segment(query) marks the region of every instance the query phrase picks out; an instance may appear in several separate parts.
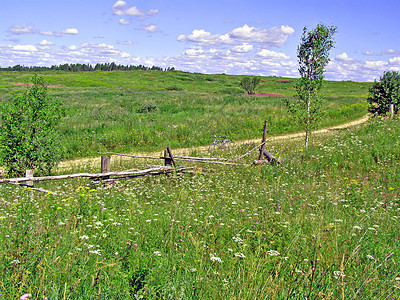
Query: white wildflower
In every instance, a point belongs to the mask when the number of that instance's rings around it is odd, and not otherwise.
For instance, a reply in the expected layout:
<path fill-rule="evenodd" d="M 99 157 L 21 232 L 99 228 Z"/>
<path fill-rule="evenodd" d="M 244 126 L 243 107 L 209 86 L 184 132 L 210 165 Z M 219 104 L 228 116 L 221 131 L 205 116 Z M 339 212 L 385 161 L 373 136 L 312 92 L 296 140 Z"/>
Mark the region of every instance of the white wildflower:
<path fill-rule="evenodd" d="M 266 252 L 271 256 L 278 256 L 281 254 L 277 251 L 273 250 L 270 250 Z"/>
<path fill-rule="evenodd" d="M 243 253 L 239 252 L 238 252 L 234 254 L 236 257 L 242 258 L 246 258 L 246 257 Z"/>

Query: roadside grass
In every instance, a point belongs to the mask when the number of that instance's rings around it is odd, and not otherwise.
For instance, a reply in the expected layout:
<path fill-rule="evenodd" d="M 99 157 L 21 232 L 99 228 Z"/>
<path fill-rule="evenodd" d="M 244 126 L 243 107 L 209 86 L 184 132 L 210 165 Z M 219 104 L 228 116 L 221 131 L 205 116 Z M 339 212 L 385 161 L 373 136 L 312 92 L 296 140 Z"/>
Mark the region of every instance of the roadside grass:
<path fill-rule="evenodd" d="M 271 153 L 282 158 L 282 166 L 261 165 L 252 167 L 212 166 L 214 172 L 200 173 L 210 165 L 200 165 L 197 173 L 193 174 L 137 178 L 119 182 L 110 186 L 93 186 L 85 179 L 40 183 L 42 187 L 52 190 L 55 194 L 37 194 L 31 201 L 26 190 L 13 186 L 0 185 L 0 276 L 0 299 L 13 299 L 30 292 L 34 299 L 114 299 L 141 298 L 151 299 L 170 298 L 197 299 L 339 299 L 396 299 L 400 297 L 400 246 L 399 241 L 400 191 L 400 120 L 374 120 L 357 128 L 333 131 L 324 136 L 316 136 L 307 153 L 301 152 L 303 140 L 277 141 L 266 146 Z M 255 145 L 242 145 L 237 148 L 213 153 L 226 157 L 237 157 Z M 136 159 L 131 161 L 116 160 L 113 168 L 140 167 L 149 162 Z M 80 166 L 70 172 L 82 171 Z M 246 162 L 254 160 L 252 155 Z"/>
<path fill-rule="evenodd" d="M 93 156 L 98 152 L 110 151 L 123 152 L 139 152 L 161 150 L 168 145 L 174 148 L 191 147 L 211 144 L 213 135 L 227 136 L 232 140 L 239 140 L 257 138 L 262 130 L 264 120 L 269 120 L 269 133 L 273 135 L 302 131 L 289 117 L 282 97 L 248 96 L 238 87 L 242 76 L 237 76 L 220 74 L 214 75 L 199 74 L 176 71 L 171 72 L 151 71 L 126 71 L 100 72 L 75 73 L 59 72 L 46 72 L 40 73 L 50 85 L 49 92 L 53 96 L 64 101 L 67 115 L 58 128 L 64 138 L 65 159 Z M 344 82 L 326 82 L 325 90 L 326 108 L 327 113 L 320 125 L 324 127 L 347 122 L 362 117 L 368 110 L 365 100 L 370 83 Z M 282 94 L 289 98 L 295 95 L 295 79 L 272 77 L 263 77 L 260 84 L 259 94 Z M 17 85 L 28 81 L 33 74 L 26 72 L 0 72 L 0 100 L 10 97 L 12 92 L 20 91 L 24 88 Z"/>

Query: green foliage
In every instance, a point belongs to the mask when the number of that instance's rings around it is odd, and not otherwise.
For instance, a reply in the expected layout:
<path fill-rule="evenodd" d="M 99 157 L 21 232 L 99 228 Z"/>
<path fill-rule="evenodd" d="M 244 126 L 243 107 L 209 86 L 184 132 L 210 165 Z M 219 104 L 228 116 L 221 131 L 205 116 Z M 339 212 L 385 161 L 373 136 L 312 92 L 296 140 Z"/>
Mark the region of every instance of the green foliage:
<path fill-rule="evenodd" d="M 24 293 L 32 294 L 32 299 L 191 299 L 382 299 L 389 295 L 394 299 L 400 299 L 399 279 L 400 227 L 400 119 L 382 120 L 378 118 L 358 128 L 332 131 L 324 136 L 315 136 L 319 146 L 310 146 L 308 155 L 301 155 L 302 142 L 297 140 L 270 141 L 266 147 L 268 151 L 282 158 L 282 166 L 261 165 L 254 167 L 211 165 L 214 171 L 203 174 L 205 164 L 195 163 L 197 172 L 174 176 L 140 177 L 121 180 L 118 184 L 93 186 L 90 179 L 82 178 L 48 182 L 36 182 L 35 186 L 51 190 L 54 194 L 35 193 L 33 201 L 24 188 L 0 184 L 0 293 L 4 299 L 17 299 Z M 112 158 L 112 170 L 116 171 L 154 164 L 154 160 L 122 160 Z M 257 145 L 249 144 L 233 148 L 224 154 L 225 158 L 239 157 Z M 85 164 L 63 171 L 70 173 L 98 172 L 98 165 L 91 169 Z M 258 154 L 253 153 L 239 161 L 250 164 Z"/>
<path fill-rule="evenodd" d="M 260 82 L 261 78 L 257 77 L 245 77 L 241 80 L 240 85 L 240 87 L 244 89 L 249 95 L 255 94 L 255 91 Z"/>
<path fill-rule="evenodd" d="M 400 107 L 400 74 L 396 71 L 389 71 L 384 73 L 382 77 L 381 75 L 379 82 L 375 81 L 374 85 L 370 88 L 369 93 L 367 100 L 369 103 L 369 111 L 374 114 L 381 115 L 387 113 L 389 110 L 389 105 L 393 103 L 396 112 Z"/>
<path fill-rule="evenodd" d="M 311 130 L 316 128 L 320 119 L 323 115 L 322 106 L 322 98 L 319 92 L 323 84 L 324 75 L 325 69 L 330 60 L 329 57 L 329 52 L 334 45 L 333 36 L 337 30 L 335 26 L 328 27 L 323 24 L 318 24 L 316 28 L 310 31 L 304 27 L 300 45 L 298 47 L 297 54 L 299 65 L 300 80 L 297 82 L 296 87 L 297 96 L 293 102 L 287 101 L 286 103 L 290 112 L 306 132 L 305 143 L 307 149 Z"/>
<path fill-rule="evenodd" d="M 47 93 L 55 98 L 62 99 L 65 105 L 66 116 L 57 128 L 63 137 L 62 141 L 66 160 L 78 157 L 97 156 L 98 152 L 113 151 L 123 153 L 150 151 L 161 151 L 168 145 L 173 148 L 209 145 L 212 141 L 212 134 L 229 136 L 234 141 L 259 138 L 265 120 L 269 120 L 269 134 L 274 135 L 302 131 L 301 127 L 290 119 L 281 97 L 246 96 L 238 84 L 243 76 L 217 74 L 212 76 L 213 81 L 209 81 L 210 75 L 179 72 L 139 71 L 134 72 L 126 71 L 100 72 L 55 72 L 41 73 L 49 84 Z M 366 107 L 351 105 L 366 99 L 368 90 L 373 83 L 325 81 L 324 89 L 328 105 L 326 107 L 328 117 L 320 121 L 318 128 L 336 125 L 362 117 L 367 113 Z M 261 77 L 259 89 L 261 94 L 283 94 L 290 100 L 296 93 L 295 84 L 297 80 L 277 77 Z M 30 79 L 31 72 L 0 72 L 0 98 L 5 98 L 13 91 L 22 91 L 21 83 Z M 157 105 L 157 110 L 150 113 L 140 113 L 136 110 L 146 103 L 153 103 Z M 165 89 L 172 86 L 179 87 L 183 90 L 169 91 Z M 192 80 L 182 80 L 182 78 L 192 78 Z"/>
<path fill-rule="evenodd" d="M 25 92 L 16 94 L 11 100 L 2 102 L 0 108 L 1 119 L 0 128 L 0 158 L 9 176 L 23 176 L 26 169 L 31 169 L 35 171 L 39 174 L 49 174 L 51 170 L 62 158 L 61 143 L 55 128 L 63 115 L 63 111 L 62 104 L 49 98 L 47 91 L 47 87 L 42 77 L 35 75 L 32 79 L 32 84 L 27 86 Z"/>

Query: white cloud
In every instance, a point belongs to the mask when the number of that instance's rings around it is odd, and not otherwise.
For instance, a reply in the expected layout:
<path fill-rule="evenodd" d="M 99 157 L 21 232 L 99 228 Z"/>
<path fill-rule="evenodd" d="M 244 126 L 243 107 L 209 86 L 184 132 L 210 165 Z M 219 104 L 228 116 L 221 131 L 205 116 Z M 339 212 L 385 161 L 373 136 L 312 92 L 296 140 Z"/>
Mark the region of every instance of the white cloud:
<path fill-rule="evenodd" d="M 54 43 L 46 40 L 42 40 L 39 44 L 42 46 L 50 46 L 54 45 Z"/>
<path fill-rule="evenodd" d="M 79 34 L 79 33 L 78 29 L 74 28 L 69 28 L 61 32 L 64 34 L 75 35 Z"/>
<path fill-rule="evenodd" d="M 127 5 L 126 1 L 118 0 L 112 7 L 113 13 L 114 15 L 123 16 L 130 16 L 135 17 L 142 18 L 146 16 L 152 16 L 158 13 L 160 11 L 157 9 L 152 9 L 146 12 L 144 10 L 140 9 L 135 6 L 127 7 Z"/>
<path fill-rule="evenodd" d="M 225 44 L 229 44 L 230 42 L 229 36 L 227 34 L 223 35 L 215 34 L 217 35 L 211 35 L 211 33 L 203 30 L 203 29 L 199 30 L 195 29 L 197 30 L 193 30 L 192 34 L 187 36 L 185 35 L 179 35 L 177 39 L 178 41 L 183 42 L 192 42 L 204 44 L 214 45 Z"/>
<path fill-rule="evenodd" d="M 288 37 L 294 33 L 294 29 L 288 26 L 274 27 L 270 29 L 261 29 L 246 25 L 234 29 L 230 32 L 225 34 L 212 34 L 202 29 L 198 30 L 199 29 L 194 29 L 191 35 L 179 35 L 177 40 L 183 42 L 192 42 L 213 45 L 218 45 L 240 43 L 260 43 L 267 47 L 273 46 L 280 47 L 285 43 Z"/>
<path fill-rule="evenodd" d="M 151 24 L 146 24 L 144 28 L 146 32 L 147 31 L 149 33 L 153 33 L 157 31 L 157 27 L 155 25 Z"/>
<path fill-rule="evenodd" d="M 389 63 L 393 65 L 400 65 L 400 57 L 396 57 L 389 59 Z"/>
<path fill-rule="evenodd" d="M 13 45 L 13 50 L 20 51 L 34 52 L 38 51 L 36 47 L 32 45 L 15 45 L 14 47 Z"/>
<path fill-rule="evenodd" d="M 286 60 L 290 59 L 290 57 L 284 53 L 272 51 L 266 49 L 262 49 L 261 51 L 257 53 L 257 55 L 267 59 L 274 60 Z"/>
<path fill-rule="evenodd" d="M 129 25 L 132 23 L 129 21 L 124 19 L 120 19 L 119 22 L 119 24 L 124 25 Z"/>
<path fill-rule="evenodd" d="M 17 35 L 28 34 L 33 34 L 37 33 L 37 31 L 33 26 L 21 25 L 23 26 L 16 25 L 14 25 L 10 27 L 8 31 L 9 33 Z"/>
<path fill-rule="evenodd" d="M 152 16 L 158 13 L 160 11 L 157 9 L 152 9 L 148 11 L 147 14 L 148 16 Z"/>
<path fill-rule="evenodd" d="M 351 59 L 345 51 L 344 53 L 337 55 L 335 59 L 339 61 L 345 62 L 349 62 L 353 60 L 352 57 Z"/>
<path fill-rule="evenodd" d="M 400 54 L 400 51 L 393 49 L 390 49 L 383 51 L 383 54 L 392 54 L 396 55 Z"/>
<path fill-rule="evenodd" d="M 75 35 L 79 34 L 79 33 L 78 29 L 74 28 L 69 28 L 62 31 L 61 32 L 43 31 L 35 29 L 32 25 L 28 26 L 24 25 L 20 26 L 19 25 L 15 25 L 11 27 L 10 27 L 8 31 L 11 34 L 17 35 L 28 34 L 38 34 L 48 36 L 55 36 L 59 37 L 63 35 L 64 34 Z"/>
<path fill-rule="evenodd" d="M 245 53 L 249 52 L 253 50 L 253 45 L 246 43 L 241 44 L 243 45 L 239 45 L 232 48 L 232 51 L 235 52 L 241 53 Z"/>

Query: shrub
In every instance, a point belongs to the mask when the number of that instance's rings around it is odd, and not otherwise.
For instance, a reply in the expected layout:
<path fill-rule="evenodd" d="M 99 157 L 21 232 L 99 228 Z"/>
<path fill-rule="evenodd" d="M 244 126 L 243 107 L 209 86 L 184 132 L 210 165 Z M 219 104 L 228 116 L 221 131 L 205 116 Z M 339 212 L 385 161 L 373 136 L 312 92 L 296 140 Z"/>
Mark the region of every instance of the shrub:
<path fill-rule="evenodd" d="M 62 152 L 60 140 L 55 128 L 64 114 L 63 106 L 61 102 L 50 99 L 47 93 L 47 88 L 43 78 L 36 75 L 32 79 L 32 84 L 27 86 L 23 93 L 15 94 L 13 98 L 7 101 L 3 101 L 0 106 L 0 160 L 9 176 L 23 176 L 26 169 L 32 169 L 40 175 L 45 175 L 50 173 L 52 168 L 62 159 Z"/>
<path fill-rule="evenodd" d="M 241 87 L 249 94 L 255 94 L 255 91 L 261 79 L 257 77 L 251 77 L 253 78 L 247 77 L 245 77 L 241 80 L 240 84 L 240 88 Z"/>
<path fill-rule="evenodd" d="M 385 73 L 380 78 L 380 82 L 375 81 L 374 85 L 370 88 L 369 93 L 369 97 L 366 99 L 369 103 L 369 112 L 380 115 L 389 112 L 389 104 L 394 104 L 396 112 L 400 107 L 400 76 L 398 72 L 394 71 L 383 72 Z"/>
<path fill-rule="evenodd" d="M 148 103 L 144 103 L 141 107 L 137 109 L 137 113 L 149 113 L 156 112 L 158 109 L 157 105 L 155 103 L 151 102 L 146 102 Z"/>

